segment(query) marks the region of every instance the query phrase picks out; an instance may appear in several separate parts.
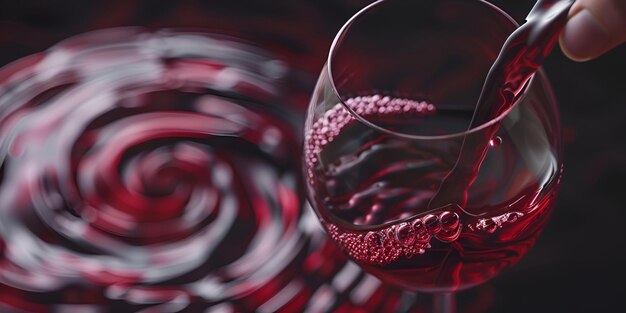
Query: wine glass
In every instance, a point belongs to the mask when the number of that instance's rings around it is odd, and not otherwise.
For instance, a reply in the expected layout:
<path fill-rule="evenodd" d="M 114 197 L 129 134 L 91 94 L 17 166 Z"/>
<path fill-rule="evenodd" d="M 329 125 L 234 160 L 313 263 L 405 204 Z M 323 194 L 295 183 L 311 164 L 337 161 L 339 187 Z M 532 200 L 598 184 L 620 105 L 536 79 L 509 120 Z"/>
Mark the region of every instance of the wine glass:
<path fill-rule="evenodd" d="M 518 261 L 533 245 L 552 213 L 562 171 L 560 125 L 557 106 L 546 76 L 541 70 L 528 83 L 511 108 L 478 127 L 468 129 L 485 76 L 507 36 L 518 27 L 514 20 L 495 6 L 480 0 L 424 0 L 420 1 L 380 0 L 366 7 L 349 20 L 337 35 L 311 100 L 306 119 L 303 161 L 308 198 L 326 232 L 346 255 L 366 271 L 386 282 L 411 291 L 434 293 L 434 311 L 454 312 L 454 293 L 483 283 Z M 495 132 L 484 146 L 477 145 L 474 152 L 485 153 L 482 163 L 467 167 L 474 170 L 455 175 L 456 180 L 441 184 L 451 171 L 456 171 L 462 145 L 470 138 L 477 138 Z M 464 197 L 441 198 L 451 186 L 466 191 Z M 430 205 L 431 199 L 439 194 L 437 205 Z"/>

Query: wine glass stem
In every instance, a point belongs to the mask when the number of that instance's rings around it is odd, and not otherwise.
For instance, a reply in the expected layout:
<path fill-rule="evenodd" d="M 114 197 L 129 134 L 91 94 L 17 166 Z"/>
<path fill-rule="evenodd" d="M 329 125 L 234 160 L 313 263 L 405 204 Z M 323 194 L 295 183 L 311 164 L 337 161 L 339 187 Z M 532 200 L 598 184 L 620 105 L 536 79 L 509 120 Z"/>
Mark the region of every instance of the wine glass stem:
<path fill-rule="evenodd" d="M 456 297 L 454 293 L 442 293 L 434 295 L 433 304 L 433 313 L 456 313 Z"/>

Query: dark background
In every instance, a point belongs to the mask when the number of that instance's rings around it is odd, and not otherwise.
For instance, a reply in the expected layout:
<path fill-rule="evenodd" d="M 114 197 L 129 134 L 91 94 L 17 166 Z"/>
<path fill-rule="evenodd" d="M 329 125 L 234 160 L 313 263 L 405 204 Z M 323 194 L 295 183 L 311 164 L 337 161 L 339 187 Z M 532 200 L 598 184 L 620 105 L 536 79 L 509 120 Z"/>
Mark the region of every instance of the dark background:
<path fill-rule="evenodd" d="M 544 65 L 561 108 L 565 150 L 565 171 L 557 209 L 549 225 L 535 247 L 522 261 L 487 285 L 461 295 L 461 301 L 480 295 L 491 298 L 488 312 L 625 312 L 626 225 L 626 206 L 621 197 L 626 194 L 626 52 L 625 45 L 597 60 L 586 63 L 575 63 L 564 57 L 560 51 L 555 51 Z M 119 26 L 174 27 L 207 28 L 262 44 L 303 70 L 316 74 L 322 67 L 331 39 L 346 19 L 370 1 L 330 0 L 253 1 L 241 0 L 188 1 L 150 0 L 138 1 L 126 0 L 88 1 L 0 0 L 0 67 L 25 56 L 41 51 L 70 36 L 91 30 Z M 491 0 L 521 22 L 532 5 L 532 0 Z"/>

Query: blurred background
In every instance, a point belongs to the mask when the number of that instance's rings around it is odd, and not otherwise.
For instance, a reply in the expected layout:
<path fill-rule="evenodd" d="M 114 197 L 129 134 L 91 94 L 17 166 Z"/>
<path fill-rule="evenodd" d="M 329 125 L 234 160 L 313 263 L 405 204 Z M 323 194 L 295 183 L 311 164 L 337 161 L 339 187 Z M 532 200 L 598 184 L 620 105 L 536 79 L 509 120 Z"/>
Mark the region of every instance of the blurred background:
<path fill-rule="evenodd" d="M 626 188 L 626 75 L 626 46 L 622 46 L 597 60 L 586 63 L 576 63 L 564 57 L 560 51 L 554 51 L 544 67 L 552 83 L 561 109 L 565 151 L 565 171 L 556 211 L 546 230 L 535 246 L 522 261 L 486 285 L 462 294 L 460 300 L 488 297 L 485 308 L 474 308 L 472 312 L 625 312 L 626 242 L 626 205 L 622 197 Z M 0 0 L 0 66 L 45 49 L 71 36 L 93 30 L 120 26 L 169 27 L 210 30 L 244 39 L 260 45 L 286 60 L 295 68 L 311 75 L 303 83 L 302 97 L 293 101 L 302 110 L 307 104 L 306 94 L 313 89 L 316 76 L 323 64 L 332 38 L 346 20 L 359 9 L 372 1 L 346 0 L 278 0 L 264 1 L 230 0 L 194 1 L 145 0 L 141 1 L 116 0 L 100 1 L 67 0 L 63 1 L 31 0 L 10 1 Z M 508 1 L 491 0 L 521 22 L 534 3 L 530 0 Z"/>

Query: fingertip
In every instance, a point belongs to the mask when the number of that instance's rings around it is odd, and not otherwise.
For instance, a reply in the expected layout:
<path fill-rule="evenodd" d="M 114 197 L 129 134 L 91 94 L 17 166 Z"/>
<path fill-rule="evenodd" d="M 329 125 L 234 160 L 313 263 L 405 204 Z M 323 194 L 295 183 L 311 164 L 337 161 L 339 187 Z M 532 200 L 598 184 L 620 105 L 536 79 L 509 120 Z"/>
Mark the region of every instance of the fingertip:
<path fill-rule="evenodd" d="M 561 50 L 566 57 L 573 61 L 578 62 L 585 62 L 589 61 L 593 59 L 593 57 L 583 57 L 579 56 L 572 52 L 568 49 L 568 43 L 566 43 L 566 41 L 564 33 L 562 33 L 559 39 L 559 42 Z"/>
<path fill-rule="evenodd" d="M 611 40 L 608 33 L 596 19 L 588 10 L 583 9 L 571 17 L 564 28 L 560 38 L 560 46 L 565 55 L 571 59 L 578 62 L 583 62 L 591 60 L 599 56 L 610 48 Z"/>

